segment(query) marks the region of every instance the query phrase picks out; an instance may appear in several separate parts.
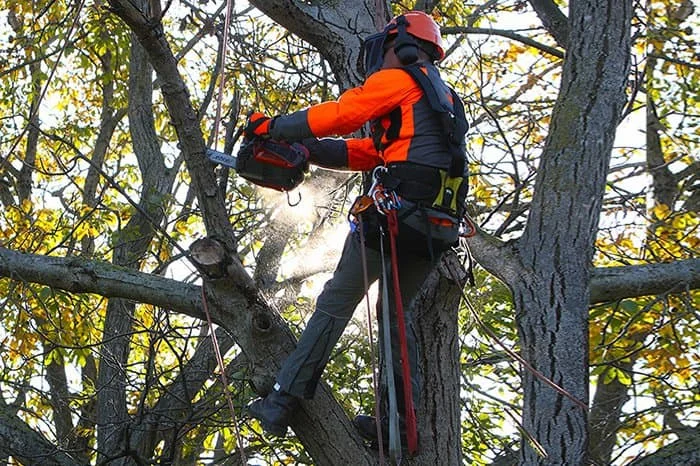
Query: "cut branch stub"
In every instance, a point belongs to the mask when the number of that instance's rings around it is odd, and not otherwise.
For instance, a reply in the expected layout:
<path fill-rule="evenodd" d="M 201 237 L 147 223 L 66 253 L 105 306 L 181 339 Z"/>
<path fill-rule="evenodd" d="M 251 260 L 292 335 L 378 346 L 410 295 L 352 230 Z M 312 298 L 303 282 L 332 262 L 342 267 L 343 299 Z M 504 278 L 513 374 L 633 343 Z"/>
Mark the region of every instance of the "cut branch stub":
<path fill-rule="evenodd" d="M 193 242 L 190 248 L 190 257 L 199 270 L 209 278 L 214 279 L 221 278 L 226 275 L 227 266 L 232 262 L 232 259 L 221 242 L 212 238 L 201 238 Z"/>

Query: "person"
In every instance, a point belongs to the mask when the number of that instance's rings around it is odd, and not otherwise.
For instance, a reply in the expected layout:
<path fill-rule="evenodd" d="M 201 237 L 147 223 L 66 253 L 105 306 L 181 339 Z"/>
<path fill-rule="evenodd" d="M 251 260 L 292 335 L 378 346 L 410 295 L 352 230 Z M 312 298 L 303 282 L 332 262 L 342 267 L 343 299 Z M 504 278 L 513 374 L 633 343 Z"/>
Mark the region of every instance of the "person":
<path fill-rule="evenodd" d="M 379 166 L 378 179 L 398 194 L 401 204 L 398 244 L 398 265 L 401 297 L 406 309 L 435 265 L 441 253 L 456 242 L 458 225 L 466 195 L 464 135 L 468 126 L 462 104 L 454 92 L 441 79 L 435 65 L 444 55 L 439 27 L 431 17 L 421 11 L 410 11 L 393 18 L 381 32 L 368 37 L 363 44 L 364 65 L 367 77 L 361 86 L 347 90 L 335 101 L 324 102 L 290 114 L 270 118 L 258 112 L 250 116 L 245 135 L 287 141 L 300 141 L 309 149 L 311 163 L 328 168 L 367 172 Z M 277 375 L 274 389 L 265 397 L 257 399 L 248 406 L 248 414 L 259 421 L 265 431 L 283 437 L 302 399 L 311 399 L 333 349 L 367 290 L 363 273 L 363 256 L 370 284 L 383 274 L 379 227 L 386 220 L 377 213 L 362 216 L 363 226 L 347 236 L 337 268 L 317 299 L 315 310 L 292 353 L 286 359 Z M 417 348 L 412 314 L 406 310 L 404 317 L 414 407 L 418 403 L 421 387 Z M 393 362 L 398 398 L 403 396 L 396 318 L 392 308 L 391 332 Z M 358 415 L 354 423 L 365 438 L 376 439 L 375 417 Z M 370 136 L 362 138 L 333 138 L 357 131 L 369 121 Z M 440 237 L 446 223 L 449 239 Z M 389 294 L 392 307 L 395 300 L 392 289 Z M 367 237 L 360 238 L 360 229 Z"/>

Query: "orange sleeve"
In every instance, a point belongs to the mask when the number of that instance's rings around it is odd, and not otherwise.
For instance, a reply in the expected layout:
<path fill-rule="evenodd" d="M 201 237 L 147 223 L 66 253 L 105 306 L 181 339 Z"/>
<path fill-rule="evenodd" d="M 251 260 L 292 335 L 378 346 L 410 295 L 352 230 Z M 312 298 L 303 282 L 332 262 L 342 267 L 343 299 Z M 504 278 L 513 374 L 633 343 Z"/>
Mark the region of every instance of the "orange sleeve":
<path fill-rule="evenodd" d="M 421 96 L 422 92 L 411 76 L 401 69 L 385 69 L 371 75 L 363 85 L 350 89 L 342 94 L 337 101 L 325 102 L 308 108 L 307 119 L 307 125 L 315 137 L 329 136 L 341 136 L 349 134 L 357 130 L 365 123 L 388 113 L 407 99 L 413 98 L 417 100 Z"/>
<path fill-rule="evenodd" d="M 379 165 L 383 165 L 383 160 L 379 155 L 374 145 L 372 138 L 363 138 L 361 139 L 353 138 L 345 140 L 347 147 L 347 164 L 349 169 L 355 171 L 365 171 L 370 170 Z"/>

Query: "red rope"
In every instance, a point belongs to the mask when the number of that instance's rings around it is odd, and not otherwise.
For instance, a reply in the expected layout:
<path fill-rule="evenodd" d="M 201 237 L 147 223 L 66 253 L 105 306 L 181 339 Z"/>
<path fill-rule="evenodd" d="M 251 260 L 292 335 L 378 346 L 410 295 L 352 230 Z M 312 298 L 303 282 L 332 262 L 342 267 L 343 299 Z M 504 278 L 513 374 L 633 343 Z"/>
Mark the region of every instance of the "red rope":
<path fill-rule="evenodd" d="M 472 316 L 480 327 L 483 329 L 490 339 L 500 346 L 511 358 L 523 365 L 523 367 L 537 378 L 560 394 L 568 398 L 584 411 L 588 410 L 587 404 L 577 398 L 572 394 L 554 382 L 538 370 L 517 353 L 506 346 L 499 338 L 483 321 L 479 316 L 476 310 L 468 299 L 462 288 L 461 294 Z M 448 267 L 449 273 L 456 284 L 461 283 L 452 269 Z"/>
<path fill-rule="evenodd" d="M 214 133 L 213 149 L 217 150 L 217 141 L 221 115 L 222 101 L 225 82 L 225 67 L 226 59 L 227 41 L 230 25 L 230 20 L 232 5 L 232 0 L 227 0 L 224 25 L 221 48 L 220 67 L 220 77 L 214 126 L 213 135 Z"/>
<path fill-rule="evenodd" d="M 401 356 L 404 397 L 406 432 L 409 453 L 414 456 L 418 451 L 417 441 L 417 426 L 413 400 L 410 366 L 408 354 L 407 341 L 403 306 L 398 271 L 398 258 L 395 238 L 398 234 L 398 226 L 397 213 L 395 209 L 386 211 L 388 224 L 391 252 L 391 259 L 394 296 L 394 301 L 396 309 Z"/>
<path fill-rule="evenodd" d="M 220 377 L 225 397 L 230 410 L 238 449 L 240 453 L 241 463 L 244 466 L 248 463 L 243 446 L 242 440 L 235 413 L 235 410 L 231 394 L 228 389 L 229 385 L 226 375 L 224 362 L 219 348 L 218 339 L 214 330 L 212 320 L 208 308 L 208 304 L 204 284 L 202 284 L 201 291 L 202 300 L 204 313 L 205 313 L 208 325 L 208 331 L 212 339 L 212 344 L 214 348 L 217 361 L 220 371 Z"/>

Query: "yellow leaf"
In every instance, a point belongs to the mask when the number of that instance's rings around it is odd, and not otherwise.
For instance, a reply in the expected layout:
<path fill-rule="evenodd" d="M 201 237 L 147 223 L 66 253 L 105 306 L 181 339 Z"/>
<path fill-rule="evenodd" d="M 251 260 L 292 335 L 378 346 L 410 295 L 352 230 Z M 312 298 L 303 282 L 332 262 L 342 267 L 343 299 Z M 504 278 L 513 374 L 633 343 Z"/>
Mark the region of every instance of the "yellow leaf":
<path fill-rule="evenodd" d="M 178 220 L 175 224 L 175 230 L 180 233 L 182 234 L 186 234 L 188 230 L 187 222 L 186 221 Z"/>
<path fill-rule="evenodd" d="M 669 208 L 669 207 L 664 204 L 657 204 L 652 210 L 653 215 L 658 219 L 663 219 L 667 217 L 670 213 L 671 212 Z"/>
<path fill-rule="evenodd" d="M 31 200 L 27 199 L 25 199 L 22 201 L 21 210 L 25 213 L 30 213 L 32 209 L 32 204 Z"/>

